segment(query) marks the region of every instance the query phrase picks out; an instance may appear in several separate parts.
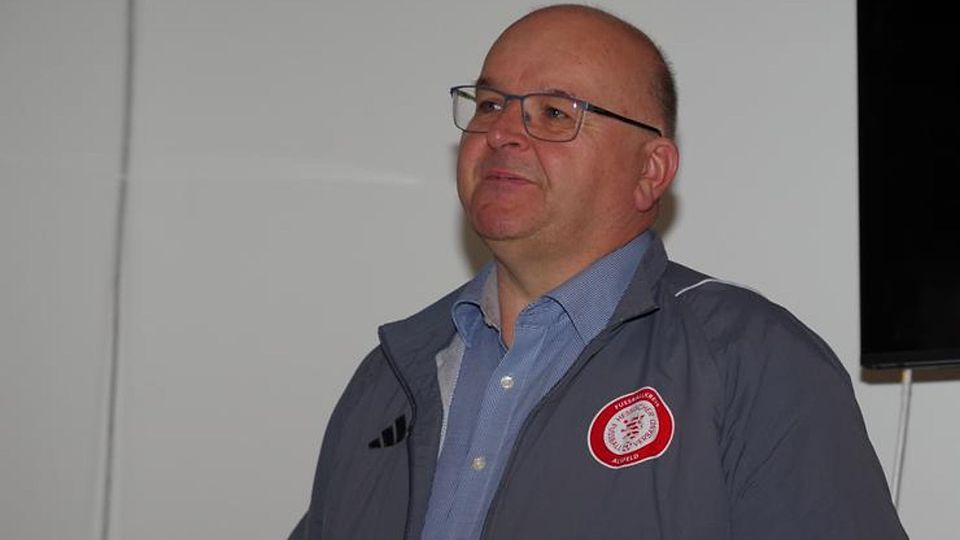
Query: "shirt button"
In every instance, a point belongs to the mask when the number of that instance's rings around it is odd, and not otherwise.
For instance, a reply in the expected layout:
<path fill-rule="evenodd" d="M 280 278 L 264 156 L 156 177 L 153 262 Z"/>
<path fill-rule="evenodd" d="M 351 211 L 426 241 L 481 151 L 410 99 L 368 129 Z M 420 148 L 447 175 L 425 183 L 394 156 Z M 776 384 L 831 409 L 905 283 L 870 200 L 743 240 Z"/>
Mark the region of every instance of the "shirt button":
<path fill-rule="evenodd" d="M 514 379 L 508 375 L 504 375 L 500 380 L 500 384 L 503 389 L 509 389 L 513 387 L 514 383 Z"/>
<path fill-rule="evenodd" d="M 482 456 L 477 456 L 472 461 L 472 468 L 476 471 L 481 471 L 485 468 L 486 464 L 486 459 Z"/>

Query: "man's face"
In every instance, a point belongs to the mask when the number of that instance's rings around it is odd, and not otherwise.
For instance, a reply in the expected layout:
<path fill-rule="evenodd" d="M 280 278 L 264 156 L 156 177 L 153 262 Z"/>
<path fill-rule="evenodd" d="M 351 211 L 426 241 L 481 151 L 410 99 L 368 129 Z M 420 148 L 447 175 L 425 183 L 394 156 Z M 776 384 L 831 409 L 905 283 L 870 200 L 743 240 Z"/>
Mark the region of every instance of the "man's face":
<path fill-rule="evenodd" d="M 577 138 L 563 143 L 540 141 L 529 136 L 523 126 L 519 103 L 512 100 L 487 134 L 462 134 L 458 163 L 458 189 L 466 214 L 477 232 L 494 251 L 516 247 L 533 256 L 562 257 L 601 247 L 606 251 L 623 244 L 646 227 L 634 202 L 633 192 L 644 165 L 644 144 L 656 136 L 626 124 L 587 112 Z M 616 35 L 593 20 L 574 20 L 543 17 L 522 22 L 504 33 L 487 55 L 479 82 L 507 93 L 562 92 L 648 123 L 656 118 L 642 77 L 644 56 L 617 41 Z"/>

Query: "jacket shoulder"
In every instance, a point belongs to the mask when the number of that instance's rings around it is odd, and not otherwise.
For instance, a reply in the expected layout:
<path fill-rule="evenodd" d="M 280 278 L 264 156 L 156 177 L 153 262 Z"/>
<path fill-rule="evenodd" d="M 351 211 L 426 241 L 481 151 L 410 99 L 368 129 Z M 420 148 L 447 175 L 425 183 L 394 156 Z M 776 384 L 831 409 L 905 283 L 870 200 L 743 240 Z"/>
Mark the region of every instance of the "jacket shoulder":
<path fill-rule="evenodd" d="M 823 359 L 835 370 L 847 375 L 826 344 L 820 337 L 784 307 L 766 298 L 763 294 L 752 288 L 735 282 L 710 276 L 676 263 L 671 263 L 664 275 L 661 294 L 665 296 L 665 301 L 674 303 L 696 320 L 706 336 L 717 350 L 725 350 L 735 345 L 746 345 L 750 348 L 764 345 L 785 354 L 800 348 L 808 353 L 816 352 L 815 356 Z"/>
<path fill-rule="evenodd" d="M 718 435 L 723 470 L 731 498 L 733 535 L 737 538 L 905 538 L 890 501 L 882 470 L 869 442 L 848 374 L 826 342 L 788 311 L 752 289 L 671 263 L 661 280 L 659 294 L 660 310 L 670 313 L 705 340 L 720 379 Z M 784 492 L 783 485 L 797 486 Z"/>

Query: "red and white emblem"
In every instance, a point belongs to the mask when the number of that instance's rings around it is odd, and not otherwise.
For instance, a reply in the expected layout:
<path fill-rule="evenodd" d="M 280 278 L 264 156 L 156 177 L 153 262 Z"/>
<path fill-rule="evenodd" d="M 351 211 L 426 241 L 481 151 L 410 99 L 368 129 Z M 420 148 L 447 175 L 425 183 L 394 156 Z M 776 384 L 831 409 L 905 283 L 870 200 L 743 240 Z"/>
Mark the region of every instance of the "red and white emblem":
<path fill-rule="evenodd" d="M 634 465 L 661 456 L 668 448 L 674 435 L 674 421 L 672 413 L 657 391 L 651 387 L 644 387 L 634 392 L 616 398 L 605 405 L 595 416 L 588 429 L 588 447 L 593 457 L 604 466 L 615 469 Z"/>

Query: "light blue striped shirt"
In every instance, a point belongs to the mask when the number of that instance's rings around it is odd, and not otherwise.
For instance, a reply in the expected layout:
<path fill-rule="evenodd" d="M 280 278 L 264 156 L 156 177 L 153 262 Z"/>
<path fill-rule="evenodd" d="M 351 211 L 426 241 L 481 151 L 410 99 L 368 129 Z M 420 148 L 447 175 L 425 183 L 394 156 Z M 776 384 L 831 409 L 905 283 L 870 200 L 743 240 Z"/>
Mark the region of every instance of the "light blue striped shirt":
<path fill-rule="evenodd" d="M 446 386 L 452 385 L 452 396 L 447 391 L 441 450 L 434 479 L 422 538 L 426 540 L 477 539 L 481 534 L 484 519 L 522 425 L 532 410 L 570 367 L 583 349 L 607 324 L 636 270 L 639 261 L 651 241 L 651 233 L 643 233 L 623 247 L 600 259 L 582 272 L 525 307 L 516 319 L 513 346 L 507 350 L 502 341 L 495 269 L 489 264 L 466 287 L 452 309 L 452 317 L 458 332 L 446 353 L 462 351 L 458 371 Z"/>

